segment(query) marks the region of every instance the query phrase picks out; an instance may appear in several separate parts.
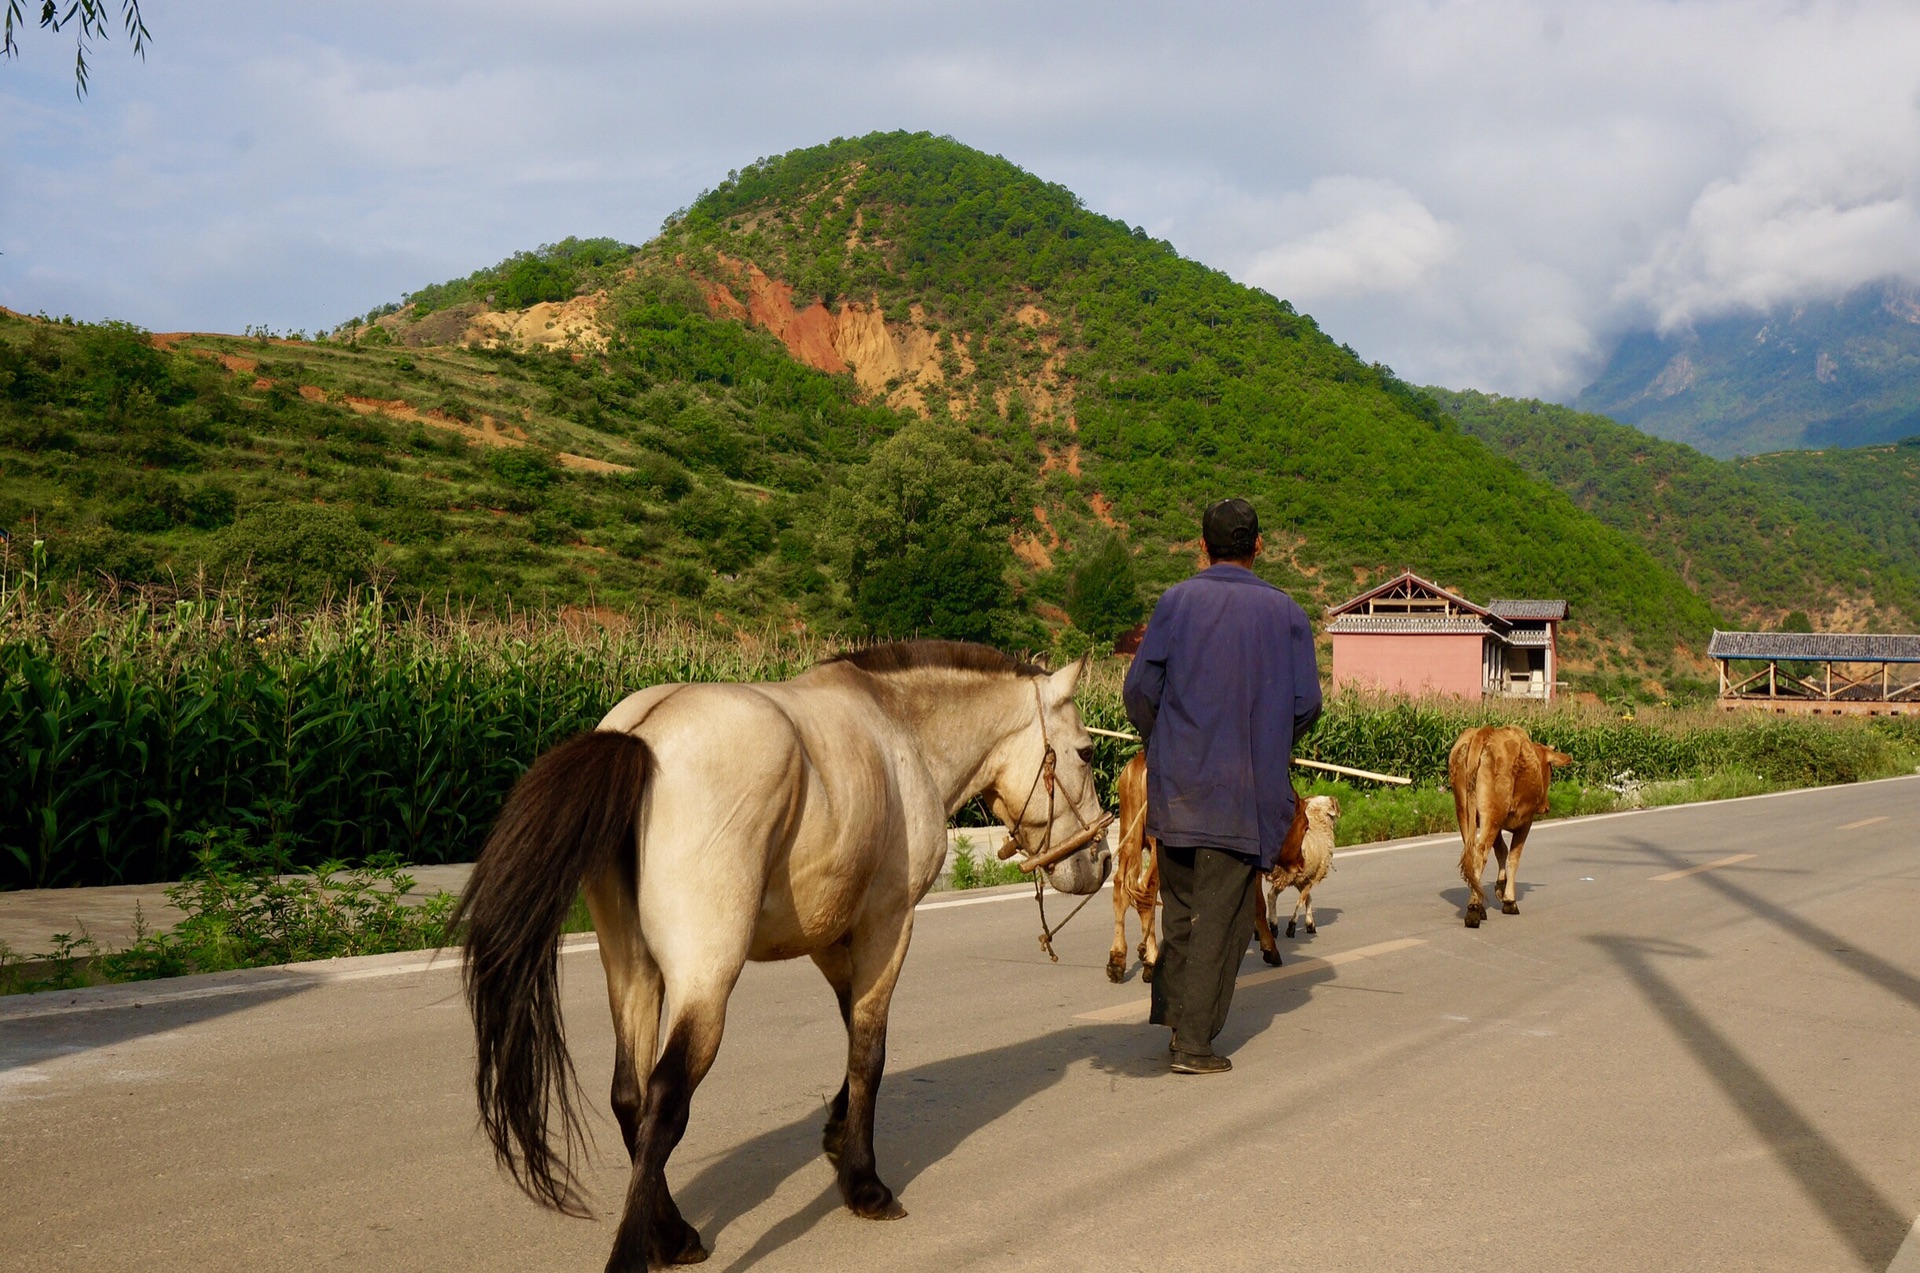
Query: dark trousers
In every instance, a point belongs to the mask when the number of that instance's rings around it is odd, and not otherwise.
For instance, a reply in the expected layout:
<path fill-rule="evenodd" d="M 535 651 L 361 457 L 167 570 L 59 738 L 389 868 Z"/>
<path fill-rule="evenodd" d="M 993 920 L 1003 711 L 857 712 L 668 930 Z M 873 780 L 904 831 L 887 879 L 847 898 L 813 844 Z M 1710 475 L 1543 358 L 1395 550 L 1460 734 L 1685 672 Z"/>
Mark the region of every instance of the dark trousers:
<path fill-rule="evenodd" d="M 1162 937 L 1152 990 L 1151 1023 L 1172 1026 L 1175 1048 L 1189 1054 L 1208 1054 L 1225 1023 L 1234 992 L 1236 976 L 1255 926 L 1257 864 L 1250 859 L 1218 848 L 1159 847 L 1160 896 L 1163 904 Z"/>

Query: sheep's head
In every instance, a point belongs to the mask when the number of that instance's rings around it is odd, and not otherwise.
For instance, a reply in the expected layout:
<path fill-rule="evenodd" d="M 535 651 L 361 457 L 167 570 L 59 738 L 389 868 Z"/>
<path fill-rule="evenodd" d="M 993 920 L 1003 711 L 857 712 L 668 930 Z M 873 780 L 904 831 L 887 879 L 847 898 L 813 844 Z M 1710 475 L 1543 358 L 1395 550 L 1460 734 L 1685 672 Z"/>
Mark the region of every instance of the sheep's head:
<path fill-rule="evenodd" d="M 1310 821 L 1323 821 L 1328 825 L 1334 824 L 1341 815 L 1341 810 L 1336 796 L 1317 795 L 1307 798 L 1307 812 Z"/>

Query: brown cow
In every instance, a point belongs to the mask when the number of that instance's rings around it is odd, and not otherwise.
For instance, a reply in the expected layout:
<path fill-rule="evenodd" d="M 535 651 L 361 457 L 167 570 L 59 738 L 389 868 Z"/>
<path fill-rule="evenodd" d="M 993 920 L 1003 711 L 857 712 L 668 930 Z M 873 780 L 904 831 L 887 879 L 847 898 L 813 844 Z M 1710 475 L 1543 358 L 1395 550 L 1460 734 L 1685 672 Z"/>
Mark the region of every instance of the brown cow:
<path fill-rule="evenodd" d="M 1130 908 L 1138 913 L 1143 936 L 1139 948 L 1143 981 L 1151 984 L 1158 958 L 1154 913 L 1159 896 L 1158 846 L 1146 837 L 1146 758 L 1143 751 L 1130 758 L 1117 780 L 1119 819 L 1113 880 L 1114 936 L 1106 975 L 1116 984 L 1124 979 L 1127 960 L 1125 917 Z"/>
<path fill-rule="evenodd" d="M 1158 944 L 1154 930 L 1154 911 L 1159 898 L 1158 845 L 1145 835 L 1147 766 L 1144 752 L 1132 756 L 1118 778 L 1119 830 L 1116 840 L 1114 875 L 1114 936 L 1107 968 L 1108 979 L 1117 983 L 1124 979 L 1127 959 L 1125 917 L 1129 908 L 1138 914 L 1143 934 L 1138 950 L 1144 982 L 1152 982 L 1158 959 Z M 1298 884 L 1305 862 L 1303 846 L 1310 830 L 1306 802 L 1296 794 L 1294 818 L 1282 848 L 1280 861 L 1268 879 L 1275 891 Z M 1280 959 L 1267 917 L 1267 908 L 1260 883 L 1256 883 L 1256 927 L 1265 961 L 1278 966 Z M 1330 801 L 1333 817 L 1338 817 L 1338 806 Z M 1290 920 L 1288 935 L 1293 936 L 1294 926 Z M 1309 906 L 1308 927 L 1313 930 Z M 1323 868 L 1313 882 L 1326 874 Z"/>
<path fill-rule="evenodd" d="M 1481 877 L 1490 848 L 1500 864 L 1496 886 L 1505 915 L 1519 914 L 1515 896 L 1518 864 L 1533 820 L 1548 809 L 1548 789 L 1554 767 L 1573 763 L 1573 757 L 1532 740 L 1524 729 L 1511 725 L 1470 728 L 1462 733 L 1450 751 L 1448 769 L 1463 846 L 1460 870 L 1471 891 L 1464 922 L 1475 929 L 1487 915 Z M 1510 833 L 1510 847 L 1500 832 Z"/>

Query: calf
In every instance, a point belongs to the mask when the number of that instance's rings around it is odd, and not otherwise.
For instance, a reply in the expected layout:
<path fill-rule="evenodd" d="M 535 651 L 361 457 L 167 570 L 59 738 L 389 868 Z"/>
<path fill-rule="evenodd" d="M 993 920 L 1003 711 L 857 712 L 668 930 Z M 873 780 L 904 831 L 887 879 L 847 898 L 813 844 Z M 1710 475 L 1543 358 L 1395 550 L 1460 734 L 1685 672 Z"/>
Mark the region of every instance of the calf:
<path fill-rule="evenodd" d="M 1299 797 L 1296 792 L 1295 816 L 1287 840 L 1287 850 L 1298 844 L 1298 856 L 1283 849 L 1282 859 L 1264 880 L 1264 890 L 1256 885 L 1256 932 L 1265 962 L 1275 966 L 1281 963 L 1270 920 L 1276 916 L 1280 894 L 1290 887 L 1298 890 L 1296 905 L 1285 932 L 1290 939 L 1296 935 L 1296 924 L 1303 910 L 1308 934 L 1316 933 L 1311 898 L 1313 888 L 1324 879 L 1330 869 L 1340 808 L 1336 797 L 1328 796 Z"/>
<path fill-rule="evenodd" d="M 1130 908 L 1138 913 L 1143 935 L 1139 948 L 1143 982 L 1152 982 L 1158 956 L 1154 911 L 1159 897 L 1158 846 L 1144 833 L 1147 810 L 1146 783 L 1146 758 L 1144 752 L 1132 756 L 1118 777 L 1119 831 L 1117 836 L 1113 882 L 1114 937 L 1106 972 L 1111 982 L 1123 981 L 1127 962 L 1125 915 Z"/>
<path fill-rule="evenodd" d="M 1490 847 L 1498 861 L 1497 889 L 1504 914 L 1518 914 L 1516 890 L 1518 863 L 1533 820 L 1548 808 L 1548 791 L 1553 768 L 1572 763 L 1571 756 L 1534 741 L 1520 726 L 1483 726 L 1464 731 L 1450 750 L 1448 768 L 1463 847 L 1459 870 L 1471 890 L 1465 916 L 1466 927 L 1477 928 L 1487 914 L 1481 878 Z M 1511 846 L 1501 837 L 1502 830 L 1510 834 Z"/>

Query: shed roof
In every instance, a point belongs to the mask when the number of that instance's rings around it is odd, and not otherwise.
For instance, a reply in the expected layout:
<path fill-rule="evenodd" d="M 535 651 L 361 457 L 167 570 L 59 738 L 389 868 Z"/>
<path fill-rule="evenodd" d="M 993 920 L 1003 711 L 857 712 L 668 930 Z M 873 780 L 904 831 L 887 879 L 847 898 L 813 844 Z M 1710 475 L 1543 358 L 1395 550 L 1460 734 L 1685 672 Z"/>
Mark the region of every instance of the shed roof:
<path fill-rule="evenodd" d="M 1495 615 L 1506 620 L 1565 620 L 1568 615 L 1568 605 L 1565 600 L 1553 599 L 1494 599 L 1488 603 L 1488 609 Z"/>
<path fill-rule="evenodd" d="M 1920 663 L 1920 635 L 1905 634 L 1797 633 L 1724 632 L 1715 630 L 1708 647 L 1708 657 L 1716 659 L 1754 659 L 1765 660 L 1796 659 L 1842 662 L 1887 662 Z"/>

